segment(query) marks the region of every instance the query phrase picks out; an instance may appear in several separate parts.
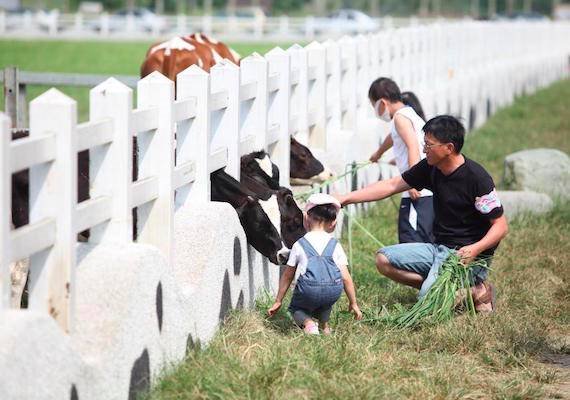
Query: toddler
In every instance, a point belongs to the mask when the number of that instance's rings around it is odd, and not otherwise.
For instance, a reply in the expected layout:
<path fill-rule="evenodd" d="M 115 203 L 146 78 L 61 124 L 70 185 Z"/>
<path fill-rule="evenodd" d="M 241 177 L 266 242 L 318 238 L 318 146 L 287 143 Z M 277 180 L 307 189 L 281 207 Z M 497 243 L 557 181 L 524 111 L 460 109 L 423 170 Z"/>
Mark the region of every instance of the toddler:
<path fill-rule="evenodd" d="M 282 304 L 283 299 L 294 277 L 297 279 L 291 302 L 288 309 L 296 323 L 300 327 L 308 334 L 319 334 L 319 325 L 313 318 L 317 319 L 324 334 L 330 334 L 331 330 L 328 323 L 333 306 L 339 298 L 343 288 L 349 300 L 349 311 L 353 313 L 357 320 L 362 319 L 362 314 L 357 303 L 354 285 L 347 267 L 347 257 L 340 244 L 332 235 L 336 225 L 337 215 L 341 207 L 337 199 L 327 194 L 319 193 L 310 196 L 305 207 L 304 222 L 307 233 L 293 245 L 285 270 L 281 277 L 275 302 L 268 312 L 271 317 L 278 311 Z"/>

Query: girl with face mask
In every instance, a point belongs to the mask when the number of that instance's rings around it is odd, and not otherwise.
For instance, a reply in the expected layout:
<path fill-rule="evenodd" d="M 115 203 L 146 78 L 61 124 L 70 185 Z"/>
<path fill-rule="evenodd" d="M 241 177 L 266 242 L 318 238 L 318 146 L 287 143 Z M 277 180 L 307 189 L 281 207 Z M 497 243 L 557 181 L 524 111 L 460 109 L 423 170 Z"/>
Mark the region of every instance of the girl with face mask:
<path fill-rule="evenodd" d="M 425 122 L 412 107 L 406 105 L 403 101 L 402 95 L 399 88 L 395 82 L 388 78 L 382 77 L 375 80 L 371 85 L 369 91 L 369 99 L 378 118 L 389 124 L 390 133 L 384 140 L 380 146 L 370 157 L 370 162 L 377 162 L 386 151 L 392 148 L 395 159 L 395 163 L 401 173 L 407 170 L 426 156 L 423 152 L 424 138 L 423 126 Z M 433 242 L 432 228 L 434 215 L 433 208 L 432 193 L 428 190 L 419 191 L 413 189 L 403 193 L 399 212 L 398 225 L 399 243 L 422 242 Z"/>

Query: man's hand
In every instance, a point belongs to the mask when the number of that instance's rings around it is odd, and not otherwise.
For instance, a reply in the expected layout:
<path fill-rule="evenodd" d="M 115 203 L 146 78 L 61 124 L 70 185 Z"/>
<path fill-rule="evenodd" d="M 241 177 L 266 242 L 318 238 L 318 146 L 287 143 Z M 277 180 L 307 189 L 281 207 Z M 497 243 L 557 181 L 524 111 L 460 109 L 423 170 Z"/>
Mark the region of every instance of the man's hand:
<path fill-rule="evenodd" d="M 268 313 L 269 316 L 271 317 L 275 315 L 280 308 L 282 304 L 282 302 L 280 301 L 275 301 L 273 305 L 269 308 Z"/>
<path fill-rule="evenodd" d="M 472 244 L 470 245 L 464 246 L 460 248 L 457 252 L 463 262 L 467 265 L 471 262 L 478 256 L 481 251 L 477 245 L 478 244 Z"/>
<path fill-rule="evenodd" d="M 357 304 L 356 303 L 354 304 L 350 304 L 348 310 L 353 314 L 355 319 L 357 320 L 361 320 L 362 318 L 362 313 Z"/>
<path fill-rule="evenodd" d="M 408 192 L 410 196 L 410 198 L 414 201 L 420 198 L 421 196 L 420 192 L 418 190 L 414 189 L 410 189 Z"/>
<path fill-rule="evenodd" d="M 348 196 L 336 193 L 334 193 L 330 195 L 332 196 L 338 200 L 342 207 L 343 206 L 345 205 L 346 197 Z"/>

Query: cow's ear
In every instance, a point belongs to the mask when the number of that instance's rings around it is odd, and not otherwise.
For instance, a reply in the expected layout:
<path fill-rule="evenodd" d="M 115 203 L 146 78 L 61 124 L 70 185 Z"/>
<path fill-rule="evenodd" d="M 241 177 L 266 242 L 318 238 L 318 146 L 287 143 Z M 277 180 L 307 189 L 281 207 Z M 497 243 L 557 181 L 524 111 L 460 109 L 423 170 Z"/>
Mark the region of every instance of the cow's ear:
<path fill-rule="evenodd" d="M 281 195 L 282 195 L 285 202 L 288 206 L 292 206 L 297 204 L 296 203 L 293 194 L 290 189 L 285 188 L 281 188 L 280 191 Z"/>

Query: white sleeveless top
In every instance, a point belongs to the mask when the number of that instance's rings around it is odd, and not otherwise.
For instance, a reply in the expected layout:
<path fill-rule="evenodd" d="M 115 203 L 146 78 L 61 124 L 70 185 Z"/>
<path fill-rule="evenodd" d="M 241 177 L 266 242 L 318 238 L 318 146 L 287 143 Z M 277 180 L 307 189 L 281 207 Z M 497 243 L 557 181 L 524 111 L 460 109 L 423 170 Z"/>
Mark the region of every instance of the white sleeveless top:
<path fill-rule="evenodd" d="M 396 164 L 401 174 L 402 173 L 409 169 L 408 158 L 408 150 L 406 144 L 396 130 L 394 120 L 395 116 L 399 114 L 405 117 L 411 121 L 414 130 L 418 141 L 419 155 L 421 160 L 425 158 L 425 154 L 423 153 L 424 137 L 424 133 L 422 129 L 426 122 L 414 111 L 412 107 L 406 106 L 396 112 L 390 123 L 390 133 L 393 143 L 393 152 Z M 428 196 L 432 196 L 432 192 L 426 189 L 424 189 L 420 192 L 422 197 Z M 402 197 L 409 197 L 408 191 L 402 193 Z"/>

